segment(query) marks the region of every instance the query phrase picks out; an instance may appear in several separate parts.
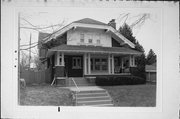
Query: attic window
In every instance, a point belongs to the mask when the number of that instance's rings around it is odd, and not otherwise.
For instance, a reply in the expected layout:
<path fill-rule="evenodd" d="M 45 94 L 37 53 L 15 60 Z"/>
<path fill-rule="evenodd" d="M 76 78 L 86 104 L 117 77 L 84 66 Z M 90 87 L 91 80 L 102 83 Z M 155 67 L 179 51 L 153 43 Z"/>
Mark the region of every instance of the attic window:
<path fill-rule="evenodd" d="M 98 39 L 97 42 L 97 44 L 100 44 L 100 39 Z"/>
<path fill-rule="evenodd" d="M 92 43 L 92 39 L 89 39 L 88 42 L 91 43 Z"/>
<path fill-rule="evenodd" d="M 83 43 L 84 43 L 84 34 L 80 34 L 80 42 Z"/>

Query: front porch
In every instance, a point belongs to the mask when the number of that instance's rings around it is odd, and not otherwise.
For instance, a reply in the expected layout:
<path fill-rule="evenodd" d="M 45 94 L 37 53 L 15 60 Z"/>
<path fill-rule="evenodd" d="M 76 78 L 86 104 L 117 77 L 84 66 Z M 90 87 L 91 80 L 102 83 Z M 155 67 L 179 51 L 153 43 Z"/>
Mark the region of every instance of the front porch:
<path fill-rule="evenodd" d="M 125 53 L 117 50 L 122 48 L 110 48 L 102 49 L 98 47 L 95 47 L 91 46 L 94 48 L 92 52 L 92 50 L 88 50 L 86 49 L 90 46 L 87 46 L 83 49 L 79 50 L 76 49 L 82 46 L 76 47 L 78 46 L 73 46 L 70 48 L 75 47 L 77 48 L 75 49 L 68 50 L 60 49 L 50 49 L 48 56 L 53 65 L 54 72 L 52 74 L 54 78 L 66 79 L 69 77 L 87 77 L 85 78 L 91 77 L 95 78 L 98 76 L 102 76 L 102 75 L 106 76 L 110 76 L 117 75 L 115 76 L 122 75 L 130 75 L 130 68 L 132 67 L 136 67 L 135 64 L 135 58 L 138 54 L 130 52 Z M 94 51 L 95 48 L 98 51 Z"/>

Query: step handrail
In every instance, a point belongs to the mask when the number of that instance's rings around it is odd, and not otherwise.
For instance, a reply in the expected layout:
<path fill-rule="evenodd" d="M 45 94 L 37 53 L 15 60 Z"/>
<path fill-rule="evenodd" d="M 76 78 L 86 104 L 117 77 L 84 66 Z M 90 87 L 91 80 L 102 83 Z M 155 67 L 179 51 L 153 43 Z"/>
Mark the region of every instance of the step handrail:
<path fill-rule="evenodd" d="M 80 91 L 80 90 L 75 81 L 73 78 L 71 78 L 74 84 L 78 91 L 79 93 Z"/>
<path fill-rule="evenodd" d="M 74 79 L 72 78 L 71 78 L 78 91 L 75 92 L 75 105 L 77 105 L 77 95 L 80 91 L 80 90 L 77 85 Z"/>

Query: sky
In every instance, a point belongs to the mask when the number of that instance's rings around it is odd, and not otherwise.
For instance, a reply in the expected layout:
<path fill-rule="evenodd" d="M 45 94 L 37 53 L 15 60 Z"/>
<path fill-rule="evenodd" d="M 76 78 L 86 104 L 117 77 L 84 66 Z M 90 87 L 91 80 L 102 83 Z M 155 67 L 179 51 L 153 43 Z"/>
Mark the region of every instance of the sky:
<path fill-rule="evenodd" d="M 26 20 L 30 22 L 33 25 L 37 27 L 43 27 L 50 26 L 55 24 L 59 24 L 62 25 L 57 27 L 46 29 L 45 28 L 43 32 L 51 32 L 61 28 L 62 27 L 74 21 L 79 20 L 85 18 L 89 18 L 97 20 L 102 22 L 107 23 L 112 19 L 116 19 L 117 30 L 124 22 L 124 20 L 119 18 L 121 18 L 121 15 L 129 13 L 129 18 L 126 22 L 129 24 L 133 23 L 137 18 L 136 16 L 140 14 L 146 13 L 150 15 L 150 18 L 146 20 L 144 24 L 140 27 L 133 28 L 133 34 L 141 45 L 144 47 L 146 55 L 150 49 L 154 49 L 153 50 L 157 55 L 160 51 L 161 43 L 161 27 L 162 29 L 161 22 L 161 15 L 158 9 L 154 8 L 153 9 L 143 8 L 136 8 L 138 9 L 132 8 L 126 8 L 128 9 L 122 8 L 83 8 L 67 7 L 49 8 L 44 7 L 39 9 L 29 8 L 23 9 L 23 12 L 20 13 L 21 21 L 21 27 L 32 27 L 30 24 L 25 21 Z M 38 41 L 38 31 L 21 28 L 20 37 L 21 35 L 21 40 L 20 45 L 29 44 L 30 35 L 31 33 L 31 39 L 32 43 Z M 37 51 L 36 47 L 31 50 L 36 53 Z M 22 49 L 28 47 L 21 47 Z"/>

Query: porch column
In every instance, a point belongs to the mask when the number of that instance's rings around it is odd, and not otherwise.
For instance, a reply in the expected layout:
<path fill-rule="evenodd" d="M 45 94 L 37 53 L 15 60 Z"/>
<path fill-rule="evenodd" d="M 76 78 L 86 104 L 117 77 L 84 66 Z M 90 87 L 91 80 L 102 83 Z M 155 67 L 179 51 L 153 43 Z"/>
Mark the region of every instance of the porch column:
<path fill-rule="evenodd" d="M 91 61 L 90 60 L 91 56 L 89 52 L 88 57 L 88 72 L 89 70 L 88 74 L 91 74 Z"/>
<path fill-rule="evenodd" d="M 87 58 L 86 59 L 87 56 L 85 52 L 84 56 L 83 60 L 84 58 L 84 73 L 86 76 L 87 72 L 87 66 L 86 68 L 87 64 L 86 60 Z"/>
<path fill-rule="evenodd" d="M 129 55 L 129 67 L 133 66 L 132 65 L 131 55 Z"/>
<path fill-rule="evenodd" d="M 62 66 L 65 66 L 64 63 L 65 65 L 64 60 L 64 52 L 62 52 Z"/>
<path fill-rule="evenodd" d="M 56 56 L 57 60 L 57 65 L 61 64 L 59 62 L 60 52 L 57 52 L 57 58 Z"/>
<path fill-rule="evenodd" d="M 124 65 L 124 60 L 122 56 L 121 60 L 121 64 L 122 70 Z"/>
<path fill-rule="evenodd" d="M 111 74 L 111 61 L 110 54 L 108 54 L 108 73 Z"/>
<path fill-rule="evenodd" d="M 114 74 L 114 55 L 112 53 L 112 74 Z"/>
<path fill-rule="evenodd" d="M 136 56 L 132 55 L 132 65 L 134 68 L 135 64 L 135 57 Z"/>

